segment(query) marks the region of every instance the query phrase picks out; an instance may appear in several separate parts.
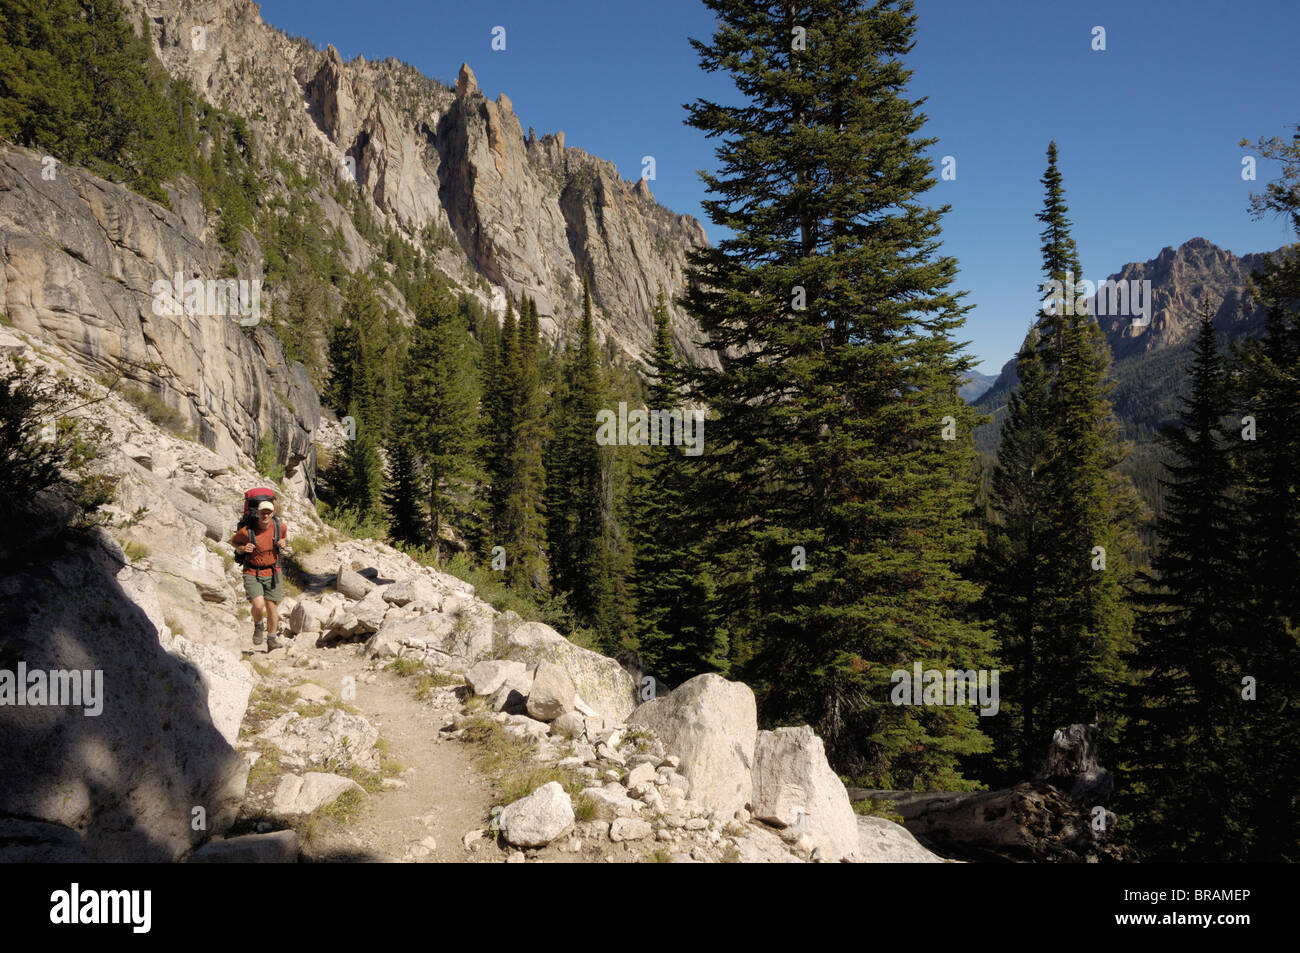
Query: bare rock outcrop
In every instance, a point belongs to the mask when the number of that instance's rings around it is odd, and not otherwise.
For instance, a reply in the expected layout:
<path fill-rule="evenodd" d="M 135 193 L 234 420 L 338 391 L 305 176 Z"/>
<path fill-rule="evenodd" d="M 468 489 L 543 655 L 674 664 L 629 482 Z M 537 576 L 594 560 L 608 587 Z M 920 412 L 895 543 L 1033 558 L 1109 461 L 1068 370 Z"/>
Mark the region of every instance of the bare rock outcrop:
<path fill-rule="evenodd" d="M 853 856 L 857 852 L 859 836 L 857 821 L 844 786 L 827 761 L 824 745 L 809 725 L 758 732 L 755 746 L 751 808 L 753 817 L 786 828 L 792 828 L 809 838 L 829 861 Z"/>
<path fill-rule="evenodd" d="M 550 662 L 560 667 L 569 678 L 577 695 L 598 714 L 613 723 L 624 721 L 636 706 L 636 690 L 630 675 L 614 660 L 574 644 L 549 627 L 539 622 L 528 622 L 517 626 L 508 636 L 504 657 L 534 666 L 542 662 Z"/>
<path fill-rule="evenodd" d="M 203 444 L 233 462 L 241 452 L 251 458 L 263 433 L 270 431 L 285 450 L 286 473 L 309 496 L 316 462 L 312 435 L 319 418 L 319 399 L 302 365 L 288 365 L 276 339 L 257 325 L 240 325 L 259 315 L 260 264 L 236 277 L 233 297 L 225 280 L 220 250 L 202 223 L 192 223 L 125 188 L 76 169 L 59 166 L 52 181 L 42 178 L 41 156 L 29 150 L 0 146 L 0 308 L 14 325 L 71 354 L 88 370 L 110 376 L 124 374 L 130 386 L 147 392 L 172 409 Z M 184 300 L 194 291 L 190 281 L 203 282 L 202 313 L 169 313 L 177 295 L 159 295 L 162 285 L 174 287 L 179 274 Z"/>

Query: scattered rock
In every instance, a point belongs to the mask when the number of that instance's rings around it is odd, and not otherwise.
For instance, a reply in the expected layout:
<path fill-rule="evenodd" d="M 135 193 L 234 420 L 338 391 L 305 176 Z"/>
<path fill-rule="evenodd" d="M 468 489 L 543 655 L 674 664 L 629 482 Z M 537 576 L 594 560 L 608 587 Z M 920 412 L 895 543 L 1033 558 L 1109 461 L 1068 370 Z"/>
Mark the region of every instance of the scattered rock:
<path fill-rule="evenodd" d="M 510 673 L 488 699 L 488 708 L 498 712 L 521 713 L 526 712 L 527 700 L 532 684 L 532 675 L 526 671 L 519 673 Z"/>
<path fill-rule="evenodd" d="M 573 711 L 574 686 L 564 669 L 554 663 L 543 661 L 537 666 L 527 698 L 527 711 L 530 716 L 541 721 L 552 721 L 564 714 Z"/>
<path fill-rule="evenodd" d="M 593 818 L 606 821 L 613 821 L 618 818 L 631 816 L 643 809 L 642 805 L 631 798 L 622 790 L 612 791 L 596 787 L 588 787 L 581 790 L 580 797 L 587 797 L 594 805 Z"/>
<path fill-rule="evenodd" d="M 651 835 L 653 830 L 649 822 L 637 818 L 625 817 L 619 817 L 611 824 L 610 837 L 611 841 L 618 842 L 641 840 Z"/>
<path fill-rule="evenodd" d="M 571 799 L 558 782 L 552 781 L 539 788 L 531 794 L 506 806 L 499 815 L 499 822 L 502 835 L 507 842 L 519 847 L 544 847 L 575 822 Z"/>
<path fill-rule="evenodd" d="M 585 719 L 578 711 L 570 711 L 562 714 L 551 722 L 551 734 L 581 741 L 585 736 Z"/>
<path fill-rule="evenodd" d="M 278 718 L 258 735 L 260 739 L 276 745 L 282 752 L 304 764 L 325 764 L 334 759 L 340 759 L 371 770 L 378 769 L 378 756 L 374 749 L 379 732 L 361 716 L 334 709 L 326 714 L 306 719 L 296 713 L 289 713 Z"/>
<path fill-rule="evenodd" d="M 627 787 L 630 789 L 643 784 L 653 784 L 657 775 L 652 765 L 648 763 L 643 763 L 636 766 L 630 771 L 626 780 Z"/>
<path fill-rule="evenodd" d="M 498 660 L 485 660 L 474 664 L 465 674 L 466 681 L 474 695 L 491 695 L 510 678 L 525 679 L 527 675 L 526 667 L 523 662 Z"/>
<path fill-rule="evenodd" d="M 318 633 L 322 631 L 329 619 L 331 611 L 319 603 L 308 600 L 300 600 L 289 616 L 289 629 L 296 634 L 306 634 Z"/>
<path fill-rule="evenodd" d="M 577 694 L 601 716 L 615 722 L 622 722 L 636 705 L 637 695 L 631 676 L 614 660 L 575 645 L 548 626 L 534 621 L 521 624 L 509 635 L 505 657 L 533 664 L 548 661 L 560 666 L 568 676 Z"/>
<path fill-rule="evenodd" d="M 299 844 L 297 833 L 291 829 L 271 833 L 250 835 L 226 839 L 215 839 L 195 851 L 189 858 L 189 863 L 292 863 L 298 860 Z"/>
<path fill-rule="evenodd" d="M 395 583 L 381 589 L 383 599 L 390 604 L 401 607 L 409 605 L 413 603 L 428 611 L 440 611 L 443 599 L 442 594 L 427 580 L 420 577 Z"/>
<path fill-rule="evenodd" d="M 351 600 L 360 600 L 376 588 L 374 583 L 344 565 L 340 564 L 336 577 L 336 590 Z"/>
<path fill-rule="evenodd" d="M 828 860 L 838 860 L 855 854 L 859 839 L 857 823 L 846 789 L 827 761 L 823 742 L 809 725 L 757 732 L 754 757 L 752 807 L 754 818 L 779 826 L 796 828 L 810 840 L 809 850 L 820 847 Z"/>
<path fill-rule="evenodd" d="M 756 704 L 752 690 L 747 686 L 711 673 L 690 679 L 668 695 L 645 703 L 636 709 L 627 720 L 629 724 L 649 727 L 666 747 L 680 757 L 680 770 L 689 781 L 691 796 L 702 806 L 723 811 L 728 819 L 749 802 L 753 788 L 752 768 L 757 730 Z"/>
<path fill-rule="evenodd" d="M 328 773 L 310 772 L 303 776 L 285 775 L 281 777 L 273 799 L 272 812 L 281 817 L 309 814 L 322 807 L 331 804 L 347 790 L 364 791 L 354 780 Z"/>

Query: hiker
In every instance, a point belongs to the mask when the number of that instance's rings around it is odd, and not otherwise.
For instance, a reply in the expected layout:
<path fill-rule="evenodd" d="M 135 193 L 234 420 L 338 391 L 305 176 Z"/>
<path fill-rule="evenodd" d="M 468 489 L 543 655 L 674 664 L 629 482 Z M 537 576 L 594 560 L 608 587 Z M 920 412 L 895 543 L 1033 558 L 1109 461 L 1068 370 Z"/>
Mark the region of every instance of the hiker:
<path fill-rule="evenodd" d="M 255 530 L 250 540 L 249 529 L 242 524 L 230 542 L 243 557 L 243 578 L 245 591 L 251 601 L 254 624 L 253 646 L 261 645 L 265 628 L 264 614 L 270 624 L 266 642 L 267 653 L 281 646 L 278 605 L 283 600 L 283 583 L 279 562 L 279 551 L 275 539 L 276 522 L 280 526 L 280 547 L 288 539 L 288 525 L 274 516 L 275 508 L 272 502 L 264 500 L 257 505 Z"/>

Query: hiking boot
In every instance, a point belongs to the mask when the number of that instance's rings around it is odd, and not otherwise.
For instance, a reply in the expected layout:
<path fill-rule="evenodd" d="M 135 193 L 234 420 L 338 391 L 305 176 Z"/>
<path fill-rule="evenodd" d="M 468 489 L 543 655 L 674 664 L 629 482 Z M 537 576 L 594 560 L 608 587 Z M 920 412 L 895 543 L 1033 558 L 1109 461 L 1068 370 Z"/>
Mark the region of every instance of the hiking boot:
<path fill-rule="evenodd" d="M 268 635 L 267 640 L 267 653 L 283 646 L 284 644 L 282 637 L 278 631 L 276 633 Z"/>
<path fill-rule="evenodd" d="M 263 622 L 257 622 L 255 625 L 253 635 L 253 643 L 255 647 L 262 644 L 265 631 L 265 626 Z"/>

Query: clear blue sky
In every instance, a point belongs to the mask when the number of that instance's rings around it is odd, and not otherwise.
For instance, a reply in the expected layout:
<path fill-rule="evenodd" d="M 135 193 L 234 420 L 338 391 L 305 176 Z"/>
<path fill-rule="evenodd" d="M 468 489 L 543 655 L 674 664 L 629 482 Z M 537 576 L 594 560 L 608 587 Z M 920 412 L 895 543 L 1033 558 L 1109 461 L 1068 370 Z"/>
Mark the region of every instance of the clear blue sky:
<path fill-rule="evenodd" d="M 1260 161 L 1255 182 L 1242 181 L 1240 139 L 1289 135 L 1287 127 L 1300 122 L 1300 7 L 1295 0 L 1165 0 L 1065 3 L 1006 0 L 918 0 L 917 45 L 908 58 L 913 98 L 928 97 L 923 135 L 939 139 L 930 154 L 957 158 L 957 179 L 939 182 L 926 199 L 953 207 L 944 220 L 944 251 L 960 261 L 959 287 L 970 292 L 965 336 L 986 372 L 994 373 L 1016 350 L 1039 301 L 1038 222 L 1047 144 L 1055 136 L 1085 276 L 1097 279 L 1199 235 L 1238 254 L 1270 250 L 1297 240 L 1281 220 L 1251 221 L 1247 196 L 1278 175 L 1278 164 Z M 652 190 L 664 206 L 700 217 L 712 239 L 718 234 L 699 207 L 705 194 L 695 170 L 713 167 L 713 143 L 683 124 L 683 104 L 700 97 L 735 101 L 729 79 L 703 74 L 686 37 L 709 38 L 714 18 L 698 0 L 659 0 L 655 3 L 485 0 L 465 4 L 424 0 L 268 0 L 261 5 L 264 21 L 322 46 L 332 42 L 345 59 L 395 57 L 444 82 L 453 82 L 462 60 L 470 63 L 485 94 L 507 93 L 526 130 L 566 132 L 566 142 L 614 161 L 625 179 L 638 178 L 645 154 L 657 160 Z M 506 51 L 492 51 L 492 29 L 505 26 Z M 1094 25 L 1106 28 L 1106 51 L 1092 50 Z"/>

